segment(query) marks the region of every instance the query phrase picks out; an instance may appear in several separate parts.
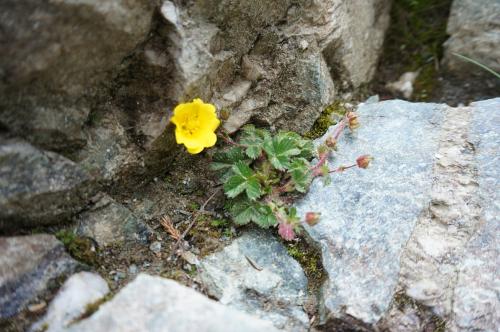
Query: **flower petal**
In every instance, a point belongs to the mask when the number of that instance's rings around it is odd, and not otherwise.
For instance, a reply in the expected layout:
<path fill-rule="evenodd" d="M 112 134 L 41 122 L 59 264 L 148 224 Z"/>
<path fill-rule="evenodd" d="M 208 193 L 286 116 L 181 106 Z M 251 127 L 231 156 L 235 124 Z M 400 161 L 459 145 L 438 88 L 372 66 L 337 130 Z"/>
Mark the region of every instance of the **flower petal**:
<path fill-rule="evenodd" d="M 206 147 L 211 147 L 215 145 L 217 140 L 217 136 L 214 132 L 220 124 L 220 121 L 217 117 L 215 105 L 205 103 L 200 99 L 195 99 L 190 103 L 182 103 L 175 107 L 171 120 L 176 126 L 175 135 L 177 143 L 185 145 L 189 153 L 199 153 Z"/>
<path fill-rule="evenodd" d="M 195 148 L 187 148 L 187 151 L 191 154 L 197 154 L 201 152 L 202 150 L 203 152 L 204 147 L 197 147 Z"/>

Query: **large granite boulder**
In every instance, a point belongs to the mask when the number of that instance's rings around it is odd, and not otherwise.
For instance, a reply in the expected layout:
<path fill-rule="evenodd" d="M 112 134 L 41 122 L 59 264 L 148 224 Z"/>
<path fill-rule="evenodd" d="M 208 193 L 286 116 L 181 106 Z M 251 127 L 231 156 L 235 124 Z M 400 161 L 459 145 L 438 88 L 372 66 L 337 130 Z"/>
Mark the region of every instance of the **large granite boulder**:
<path fill-rule="evenodd" d="M 67 327 L 86 313 L 89 307 L 95 306 L 97 302 L 102 300 L 109 292 L 109 288 L 107 283 L 102 277 L 97 274 L 88 272 L 80 272 L 73 275 L 67 279 L 54 298 L 51 302 L 44 317 L 33 325 L 30 330 L 34 332 L 42 330 L 46 332 L 55 332 Z"/>
<path fill-rule="evenodd" d="M 63 245 L 54 236 L 43 234 L 38 235 L 10 237 L 0 237 L 0 319 L 9 318 L 26 309 L 29 304 L 38 303 L 39 297 L 51 292 L 48 288 L 54 288 L 60 286 L 56 283 L 73 272 L 80 265 L 66 253 Z"/>
<path fill-rule="evenodd" d="M 190 6 L 179 6 L 169 1 L 164 1 L 160 12 L 171 28 L 169 36 L 172 46 L 169 53 L 176 64 L 174 91 L 179 99 L 188 99 L 198 95 L 206 99 L 211 99 L 221 108 L 228 108 L 233 112 L 225 128 L 231 132 L 252 118 L 265 124 L 306 132 L 326 105 L 332 102 L 338 88 L 358 87 L 372 79 L 389 20 L 390 1 L 378 0 L 353 3 L 349 1 L 333 0 L 317 2 L 280 0 L 264 1 L 202 0 Z"/>
<path fill-rule="evenodd" d="M 289 256 L 284 245 L 268 232 L 253 230 L 244 234 L 221 251 L 204 258 L 199 266 L 200 276 L 210 295 L 218 299 L 221 303 L 248 313 L 260 316 L 262 319 L 270 321 L 278 328 L 288 331 L 307 331 L 309 324 L 309 319 L 303 308 L 307 294 L 307 279 L 301 267 L 293 258 Z"/>
<path fill-rule="evenodd" d="M 154 7 L 154 1 L 146 0 L 95 0 L 76 0 L 40 1 L 32 0 L 16 1 L 7 0 L 0 3 L 0 42 L 2 46 L 0 57 L 0 93 L 3 97 L 0 101 L 0 123 L 16 134 L 25 138 L 36 144 L 49 149 L 62 150 L 83 146 L 85 142 L 82 128 L 93 105 L 93 101 L 88 98 L 96 92 L 100 83 L 109 77 L 111 71 L 120 64 L 124 57 L 135 49 L 136 45 L 145 39 L 150 28 Z"/>
<path fill-rule="evenodd" d="M 469 107 L 451 108 L 445 105 L 431 104 L 416 104 L 400 101 L 391 101 L 362 105 L 357 109 L 362 126 L 353 134 L 349 134 L 339 142 L 339 152 L 329 161 L 334 165 L 351 163 L 359 155 L 368 153 L 375 157 L 373 164 L 367 171 L 359 169 L 333 175 L 331 185 L 324 185 L 321 180 L 314 181 L 310 191 L 296 206 L 301 214 L 311 211 L 321 212 L 321 221 L 317 226 L 305 228 L 312 241 L 322 249 L 323 262 L 328 278 L 323 286 L 322 299 L 322 322 L 328 328 L 350 328 L 362 330 L 383 329 L 394 331 L 422 331 L 446 327 L 453 331 L 497 330 L 500 322 L 498 294 L 500 290 L 494 276 L 498 270 L 499 262 L 498 220 L 499 210 L 496 198 L 499 187 L 498 149 L 500 128 L 500 118 L 495 110 L 500 109 L 500 98 L 473 104 Z"/>
<path fill-rule="evenodd" d="M 27 226 L 38 226 L 59 223 L 70 220 L 72 216 L 84 207 L 93 191 L 92 186 L 93 181 L 86 171 L 72 161 L 53 152 L 42 151 L 27 143 L 15 140 L 0 142 L 0 229 L 12 229 Z"/>
<path fill-rule="evenodd" d="M 106 195 L 102 195 L 101 199 L 88 209 L 75 217 L 77 224 L 75 231 L 76 235 L 93 238 L 99 246 L 103 247 L 115 244 L 122 244 L 136 241 L 143 244 L 147 244 L 153 233 L 151 229 L 128 209 L 123 205 L 118 203 L 110 197 Z"/>
<path fill-rule="evenodd" d="M 500 49 L 498 46 L 500 43 L 500 28 L 498 24 L 500 20 L 500 0 L 485 0 L 481 1 L 469 0 L 454 0 L 452 6 L 447 28 L 447 32 L 450 36 L 449 40 L 444 44 L 445 50 L 444 62 L 448 69 L 454 72 L 470 75 L 472 73 L 483 72 L 478 66 L 466 62 L 452 54 L 455 53 L 471 58 L 485 65 L 498 72 L 500 71 Z"/>
<path fill-rule="evenodd" d="M 278 331 L 271 323 L 263 321 L 254 316 L 242 313 L 209 299 L 193 290 L 179 284 L 172 280 L 141 274 L 123 289 L 111 300 L 103 304 L 95 314 L 88 318 L 71 325 L 61 331 L 93 331 L 98 332 L 103 331 L 137 331 L 152 332 L 157 331 L 186 332 L 190 331 L 209 332 L 240 331 L 245 332 L 256 331 Z"/>
<path fill-rule="evenodd" d="M 390 0 L 373 0 L 355 3 L 343 0 L 313 1 L 274 0 L 270 1 L 203 0 L 199 1 L 106 0 L 10 1 L 0 3 L 0 43 L 5 46 L 0 57 L 0 128 L 12 136 L 20 136 L 38 147 L 58 152 L 82 164 L 95 178 L 107 183 L 119 181 L 130 185 L 130 177 L 150 178 L 163 172 L 173 158 L 176 144 L 169 118 L 176 103 L 199 97 L 233 112 L 226 128 L 232 132 L 250 120 L 284 129 L 293 129 L 302 133 L 308 130 L 324 108 L 333 101 L 337 91 L 358 87 L 372 79 L 388 22 Z"/>

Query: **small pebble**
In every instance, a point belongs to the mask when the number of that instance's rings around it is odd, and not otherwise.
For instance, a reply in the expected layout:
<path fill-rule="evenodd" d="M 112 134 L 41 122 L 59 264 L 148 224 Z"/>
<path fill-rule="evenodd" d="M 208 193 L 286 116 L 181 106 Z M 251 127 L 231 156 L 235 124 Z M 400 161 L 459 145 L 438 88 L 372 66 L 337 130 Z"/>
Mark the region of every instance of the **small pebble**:
<path fill-rule="evenodd" d="M 306 40 L 301 40 L 299 44 L 299 45 L 302 50 L 306 50 L 308 48 L 309 44 Z"/>
<path fill-rule="evenodd" d="M 118 270 L 114 276 L 114 281 L 117 282 L 120 280 L 125 279 L 126 275 L 124 272 L 119 271 Z"/>
<path fill-rule="evenodd" d="M 158 241 L 156 241 L 152 243 L 149 248 L 151 251 L 157 254 L 161 252 L 162 247 L 162 243 Z"/>
<path fill-rule="evenodd" d="M 44 301 L 42 301 L 42 302 L 34 304 L 32 304 L 28 306 L 28 310 L 33 313 L 36 313 L 42 311 L 47 305 L 48 304 Z"/>
<path fill-rule="evenodd" d="M 129 274 L 135 275 L 136 273 L 137 275 L 138 269 L 137 265 L 133 264 L 129 266 L 128 270 Z"/>

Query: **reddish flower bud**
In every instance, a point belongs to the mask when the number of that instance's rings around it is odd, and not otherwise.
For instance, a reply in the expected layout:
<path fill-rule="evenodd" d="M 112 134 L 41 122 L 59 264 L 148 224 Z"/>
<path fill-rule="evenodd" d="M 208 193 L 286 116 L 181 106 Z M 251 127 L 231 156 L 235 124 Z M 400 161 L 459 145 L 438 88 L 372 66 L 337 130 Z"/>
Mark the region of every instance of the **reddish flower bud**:
<path fill-rule="evenodd" d="M 228 120 L 228 119 L 230 115 L 230 111 L 224 108 L 220 110 L 220 118 L 223 120 Z"/>
<path fill-rule="evenodd" d="M 313 226 L 317 224 L 319 222 L 320 214 L 321 213 L 311 212 L 307 212 L 305 216 L 305 220 L 306 222 L 309 226 Z"/>
<path fill-rule="evenodd" d="M 293 229 L 293 225 L 291 224 L 282 222 L 282 223 L 279 224 L 278 231 L 279 235 L 285 240 L 288 241 L 292 241 L 295 237 L 295 233 Z"/>
<path fill-rule="evenodd" d="M 348 125 L 351 130 L 355 129 L 359 127 L 359 123 L 357 115 L 353 112 L 348 112 L 346 115 L 346 116 L 348 120 Z"/>
<path fill-rule="evenodd" d="M 325 145 L 329 147 L 329 148 L 336 149 L 337 144 L 337 140 L 334 137 L 330 136 L 326 139 L 325 144 Z"/>
<path fill-rule="evenodd" d="M 356 159 L 356 163 L 359 168 L 366 169 L 369 165 L 370 163 L 373 159 L 374 158 L 369 155 L 362 155 Z"/>

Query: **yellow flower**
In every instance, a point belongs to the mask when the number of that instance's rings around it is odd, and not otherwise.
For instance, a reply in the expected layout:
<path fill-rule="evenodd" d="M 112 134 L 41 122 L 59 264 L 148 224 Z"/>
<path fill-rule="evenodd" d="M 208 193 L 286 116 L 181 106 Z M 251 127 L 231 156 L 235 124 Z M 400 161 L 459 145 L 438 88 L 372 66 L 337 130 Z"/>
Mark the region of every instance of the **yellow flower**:
<path fill-rule="evenodd" d="M 206 104 L 200 99 L 195 99 L 190 103 L 182 103 L 175 107 L 171 120 L 176 126 L 175 134 L 177 143 L 185 145 L 189 153 L 196 154 L 201 152 L 205 148 L 214 146 L 217 140 L 215 132 L 220 123 L 219 119 L 217 118 L 215 106 L 211 104 Z"/>

